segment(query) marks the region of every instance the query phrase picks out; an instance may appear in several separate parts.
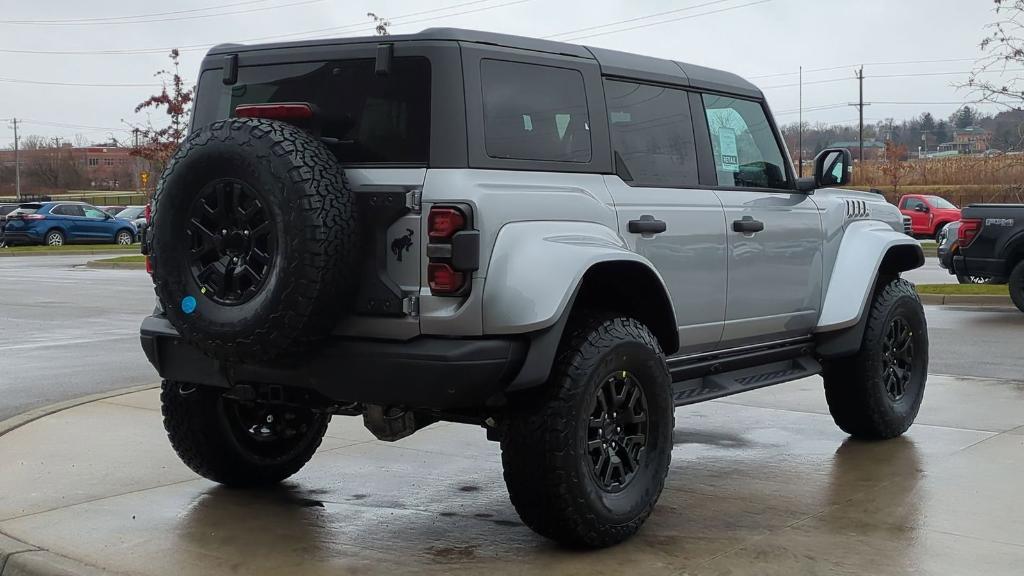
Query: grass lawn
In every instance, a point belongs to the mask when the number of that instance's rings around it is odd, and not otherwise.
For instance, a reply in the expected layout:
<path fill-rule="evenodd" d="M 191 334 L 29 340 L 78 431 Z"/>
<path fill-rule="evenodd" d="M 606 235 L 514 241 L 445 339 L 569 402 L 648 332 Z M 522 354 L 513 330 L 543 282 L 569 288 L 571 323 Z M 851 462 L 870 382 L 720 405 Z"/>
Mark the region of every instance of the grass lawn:
<path fill-rule="evenodd" d="M 100 259 L 98 262 L 117 264 L 130 263 L 145 263 L 145 255 L 138 254 L 140 255 L 131 255 L 109 258 Z"/>
<path fill-rule="evenodd" d="M 918 294 L 937 294 L 948 295 L 952 294 L 961 295 L 998 295 L 1005 296 L 1009 295 L 1008 285 L 987 285 L 965 284 L 918 284 L 916 287 Z"/>
<path fill-rule="evenodd" d="M 40 245 L 15 246 L 0 248 L 0 253 L 49 253 L 58 254 L 62 252 L 83 251 L 105 251 L 109 250 L 114 251 L 137 250 L 139 249 L 138 245 L 125 246 L 116 244 L 71 244 L 59 247 Z"/>

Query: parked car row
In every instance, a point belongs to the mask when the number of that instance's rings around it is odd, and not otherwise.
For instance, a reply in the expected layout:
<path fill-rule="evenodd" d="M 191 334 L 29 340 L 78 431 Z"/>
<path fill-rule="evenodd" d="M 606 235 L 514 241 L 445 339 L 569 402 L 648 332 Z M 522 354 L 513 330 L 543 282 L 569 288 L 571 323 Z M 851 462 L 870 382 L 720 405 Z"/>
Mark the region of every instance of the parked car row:
<path fill-rule="evenodd" d="M 60 246 L 71 243 L 106 243 L 111 242 L 127 246 L 138 240 L 139 228 L 132 219 L 113 215 L 87 203 L 69 201 L 23 202 L 7 213 L 0 222 L 0 245 L 27 245 L 34 244 Z"/>

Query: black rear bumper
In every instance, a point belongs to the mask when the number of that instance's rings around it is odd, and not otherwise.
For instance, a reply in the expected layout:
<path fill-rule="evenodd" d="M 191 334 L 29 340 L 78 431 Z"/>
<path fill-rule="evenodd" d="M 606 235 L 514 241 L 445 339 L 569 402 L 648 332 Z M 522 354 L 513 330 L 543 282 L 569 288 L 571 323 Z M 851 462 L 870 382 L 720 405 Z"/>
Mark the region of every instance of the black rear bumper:
<path fill-rule="evenodd" d="M 287 364 L 248 364 L 222 362 L 211 358 L 184 341 L 169 321 L 159 315 L 145 318 L 141 328 L 141 344 L 150 362 L 165 379 L 224 387 L 240 384 L 274 384 L 311 390 L 335 402 L 353 402 L 441 410 L 473 409 L 500 404 L 506 388 L 522 367 L 530 343 L 524 339 L 491 337 L 472 339 L 421 337 L 405 342 L 333 338 L 319 346 L 314 354 Z"/>
<path fill-rule="evenodd" d="M 953 266 L 956 273 L 960 275 L 971 276 L 978 276 L 997 279 L 1003 279 L 1007 277 L 1007 267 L 1006 260 L 1001 258 L 986 258 L 966 257 L 961 254 L 953 257 Z"/>

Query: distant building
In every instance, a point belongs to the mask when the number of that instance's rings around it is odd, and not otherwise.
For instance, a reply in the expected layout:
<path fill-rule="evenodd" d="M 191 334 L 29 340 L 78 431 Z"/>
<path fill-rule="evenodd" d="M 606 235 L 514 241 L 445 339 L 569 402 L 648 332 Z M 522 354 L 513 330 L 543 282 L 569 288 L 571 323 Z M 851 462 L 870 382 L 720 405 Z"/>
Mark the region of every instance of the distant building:
<path fill-rule="evenodd" d="M 963 129 L 959 129 L 954 132 L 954 140 L 950 142 L 940 144 L 938 148 L 940 152 L 955 152 L 959 154 L 975 154 L 982 153 L 988 150 L 991 146 L 992 132 L 978 126 L 972 126 Z"/>
<path fill-rule="evenodd" d="M 145 164 L 141 159 L 130 156 L 128 148 L 115 146 L 102 146 L 76 147 L 66 144 L 62 146 L 34 149 L 24 149 L 19 152 L 21 168 L 23 192 L 28 186 L 31 192 L 47 192 L 59 189 L 125 190 L 138 188 L 138 174 Z M 52 179 L 57 182 L 33 182 L 32 175 L 36 166 L 47 166 L 46 171 L 55 173 Z M 12 150 L 0 150 L 0 167 L 14 167 L 16 153 Z M 13 183 L 3 180 L 0 195 L 9 194 L 13 189 Z"/>
<path fill-rule="evenodd" d="M 884 141 L 873 139 L 865 139 L 863 145 L 865 160 L 870 161 L 880 159 L 884 157 L 885 143 Z M 827 147 L 834 148 L 846 148 L 850 150 L 854 159 L 859 161 L 860 142 L 856 140 L 854 141 L 841 141 L 832 143 Z"/>

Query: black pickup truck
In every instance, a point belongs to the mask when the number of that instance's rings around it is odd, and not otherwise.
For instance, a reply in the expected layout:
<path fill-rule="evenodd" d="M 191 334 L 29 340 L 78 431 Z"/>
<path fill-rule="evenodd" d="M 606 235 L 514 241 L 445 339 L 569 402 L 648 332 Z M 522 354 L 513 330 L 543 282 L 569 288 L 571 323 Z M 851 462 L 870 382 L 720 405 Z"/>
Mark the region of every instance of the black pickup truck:
<path fill-rule="evenodd" d="M 991 278 L 994 283 L 1008 283 L 1011 297 L 1017 308 L 1024 312 L 1024 204 L 974 204 L 963 209 L 958 235 L 959 252 L 954 258 L 953 264 L 957 275 Z"/>

